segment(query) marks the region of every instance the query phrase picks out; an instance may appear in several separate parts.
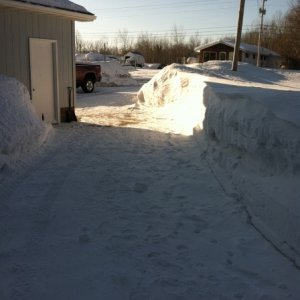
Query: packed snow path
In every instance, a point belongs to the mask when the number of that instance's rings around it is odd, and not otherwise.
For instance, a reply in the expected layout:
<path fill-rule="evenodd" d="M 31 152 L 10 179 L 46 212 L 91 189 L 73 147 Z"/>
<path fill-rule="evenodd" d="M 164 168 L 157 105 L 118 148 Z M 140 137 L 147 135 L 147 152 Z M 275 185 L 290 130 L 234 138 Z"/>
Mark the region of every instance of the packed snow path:
<path fill-rule="evenodd" d="M 201 154 L 202 149 L 195 138 L 130 128 L 103 127 L 72 123 L 58 126 L 50 143 L 40 156 L 1 183 L 0 200 L 0 237 L 0 266 L 1 270 L 0 299 L 5 300 L 78 300 L 102 299 L 106 300 L 147 299 L 167 300 L 259 299 L 300 299 L 300 272 L 282 256 L 252 228 L 242 207 L 235 198 L 225 195 Z"/>

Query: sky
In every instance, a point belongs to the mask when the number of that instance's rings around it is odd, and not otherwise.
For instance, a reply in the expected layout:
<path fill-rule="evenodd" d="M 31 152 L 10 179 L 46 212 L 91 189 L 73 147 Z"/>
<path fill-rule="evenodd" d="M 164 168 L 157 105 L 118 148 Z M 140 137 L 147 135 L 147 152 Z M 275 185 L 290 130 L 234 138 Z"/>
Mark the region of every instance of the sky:
<path fill-rule="evenodd" d="M 157 37 L 168 37 L 174 33 L 175 26 L 179 33 L 183 33 L 187 37 L 193 36 L 198 32 L 201 37 L 211 39 L 224 37 L 226 35 L 235 35 L 236 31 L 240 0 L 187 0 L 183 1 L 175 0 L 158 0 L 143 2 L 136 0 L 112 0 L 103 2 L 92 0 L 73 0 L 78 4 L 82 5 L 88 10 L 97 16 L 97 20 L 90 23 L 76 23 L 76 28 L 83 39 L 94 40 L 115 41 L 120 32 L 127 32 L 128 36 L 134 38 L 143 33 L 147 33 Z M 258 24 L 260 19 L 258 11 L 262 4 L 262 0 L 246 0 L 244 18 L 244 31 L 254 24 Z M 286 13 L 290 6 L 289 5 L 290 0 L 267 0 L 265 4 L 266 11 L 265 20 L 269 19 L 280 12 Z"/>

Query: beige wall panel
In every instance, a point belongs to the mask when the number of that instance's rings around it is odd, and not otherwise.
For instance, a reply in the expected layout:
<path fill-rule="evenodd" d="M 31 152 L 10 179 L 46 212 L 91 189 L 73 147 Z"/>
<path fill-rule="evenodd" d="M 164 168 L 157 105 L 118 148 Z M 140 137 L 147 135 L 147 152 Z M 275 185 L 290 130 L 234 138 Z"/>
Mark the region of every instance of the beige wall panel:
<path fill-rule="evenodd" d="M 21 76 L 21 81 L 25 83 L 27 85 L 29 85 L 28 78 L 27 80 L 27 75 L 29 67 L 29 61 L 25 58 L 29 56 L 29 52 L 27 42 L 27 38 L 29 30 L 28 29 L 28 23 L 29 19 L 26 18 L 26 14 L 20 11 L 19 16 L 19 24 L 18 22 L 19 30 L 19 41 L 20 45 L 19 48 L 20 54 L 19 52 L 20 57 L 19 68 Z"/>
<path fill-rule="evenodd" d="M 2 73 L 6 73 L 6 62 L 5 64 L 6 56 L 6 48 L 4 47 L 5 39 L 4 40 L 5 33 L 5 29 L 4 14 L 4 10 L 1 10 L 0 8 L 0 39 L 1 43 L 0 52 L 0 74 Z"/>
<path fill-rule="evenodd" d="M 10 33 L 11 32 L 12 22 L 11 23 L 12 16 L 11 12 L 9 13 L 4 15 L 5 28 L 4 37 L 4 46 L 6 49 L 6 59 L 5 63 L 6 65 L 6 69 L 7 75 L 12 76 L 14 76 L 13 72 L 14 68 L 12 65 L 14 61 L 13 59 L 12 48 L 13 47 L 12 40 Z"/>
<path fill-rule="evenodd" d="M 2 47 L 0 47 L 0 73 L 15 77 L 26 85 L 29 91 L 31 89 L 30 76 L 29 43 L 29 38 L 38 38 L 56 40 L 58 49 L 58 79 L 59 87 L 60 107 L 68 107 L 68 86 L 74 86 L 73 77 L 73 57 L 74 55 L 72 43 L 72 38 L 74 21 L 60 17 L 45 15 L 41 15 L 24 11 L 4 8 L 0 7 L 0 39 Z"/>

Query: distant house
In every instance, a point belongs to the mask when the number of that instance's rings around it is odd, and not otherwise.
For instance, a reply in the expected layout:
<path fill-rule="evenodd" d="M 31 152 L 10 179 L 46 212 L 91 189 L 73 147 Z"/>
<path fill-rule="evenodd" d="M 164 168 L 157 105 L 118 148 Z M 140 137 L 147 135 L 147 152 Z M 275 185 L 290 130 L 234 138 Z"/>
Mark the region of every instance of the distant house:
<path fill-rule="evenodd" d="M 235 44 L 235 42 L 230 40 L 219 40 L 214 42 L 196 47 L 195 51 L 199 53 L 199 62 L 203 63 L 210 60 L 233 60 L 233 55 Z M 260 52 L 261 57 L 260 58 L 261 66 L 264 67 L 275 68 L 279 68 L 281 63 L 281 59 L 280 55 L 275 52 L 265 48 L 261 47 Z M 258 46 L 242 43 L 241 43 L 240 47 L 239 56 L 239 61 L 240 61 L 256 65 L 257 58 L 257 54 Z"/>
<path fill-rule="evenodd" d="M 38 115 L 45 120 L 52 123 L 60 122 L 65 120 L 67 111 L 69 107 L 69 91 L 71 91 L 70 95 L 71 103 L 75 102 L 76 93 L 75 54 L 75 21 L 93 21 L 96 17 L 81 6 L 66 0 L 0 0 L 0 73 L 13 77 L 22 82 L 28 89 L 34 106 Z"/>

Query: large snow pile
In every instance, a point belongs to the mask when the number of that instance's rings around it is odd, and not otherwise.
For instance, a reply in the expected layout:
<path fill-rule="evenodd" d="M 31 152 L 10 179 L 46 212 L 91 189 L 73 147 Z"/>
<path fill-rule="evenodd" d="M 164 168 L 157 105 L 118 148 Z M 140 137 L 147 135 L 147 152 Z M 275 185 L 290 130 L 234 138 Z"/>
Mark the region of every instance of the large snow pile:
<path fill-rule="evenodd" d="M 36 115 L 30 100 L 29 94 L 26 88 L 23 84 L 12 78 L 0 74 L 0 105 L 1 109 L 0 130 L 0 171 L 6 166 L 11 166 L 19 159 L 43 143 L 51 130 L 51 126 L 41 121 Z"/>
<path fill-rule="evenodd" d="M 161 69 L 162 67 L 163 66 L 159 63 L 146 63 L 144 66 L 145 69 Z"/>
<path fill-rule="evenodd" d="M 101 85 L 114 86 L 135 85 L 137 85 L 137 81 L 132 78 L 127 69 L 122 66 L 119 62 L 115 61 L 110 61 L 106 62 L 104 61 L 100 61 L 102 62 L 97 62 L 101 65 L 102 71 L 102 76 Z"/>
<path fill-rule="evenodd" d="M 300 178 L 300 92 L 273 87 L 227 87 L 219 83 L 209 83 L 204 92 L 204 101 L 207 108 L 204 124 L 205 133 L 210 146 L 208 150 L 212 158 L 227 171 L 235 185 L 245 204 L 255 226 L 283 252 L 300 266 L 300 235 L 298 230 L 300 226 L 300 207 L 299 202 L 300 190 L 299 186 Z M 272 80 L 276 79 L 270 76 L 266 78 Z"/>
<path fill-rule="evenodd" d="M 102 61 L 106 62 L 111 61 L 120 61 L 121 59 L 122 58 L 112 55 L 110 55 L 93 52 L 88 52 L 90 53 L 76 53 L 75 57 L 77 61 L 87 61 L 91 62 L 96 61 Z"/>
<path fill-rule="evenodd" d="M 101 65 L 102 73 L 102 79 L 100 85 L 103 86 L 118 86 L 137 85 L 137 81 L 133 79 L 128 71 L 128 68 L 121 65 L 118 60 L 117 57 L 105 55 L 91 52 L 87 54 L 82 54 L 80 53 L 76 54 L 76 61 L 79 62 L 97 64 Z"/>
<path fill-rule="evenodd" d="M 207 148 L 207 158 L 217 167 L 222 166 L 235 185 L 237 191 L 246 206 L 253 223 L 283 252 L 300 265 L 300 207 L 299 197 L 300 193 L 300 90 L 298 84 L 300 80 L 300 73 L 277 70 L 260 69 L 248 64 L 240 64 L 237 72 L 231 72 L 231 62 L 219 62 L 214 61 L 203 64 L 197 64 L 188 66 L 176 65 L 168 66 L 142 87 L 138 94 L 138 105 L 153 106 L 165 106 L 182 104 L 179 110 L 179 114 L 185 120 L 204 129 L 199 135 L 202 139 L 204 132 Z"/>
<path fill-rule="evenodd" d="M 138 105 L 164 107 L 168 113 L 170 118 L 174 119 L 179 126 L 187 128 L 184 131 L 192 133 L 194 127 L 202 127 L 205 112 L 205 108 L 203 104 L 203 91 L 205 84 L 203 78 L 197 69 L 190 68 L 182 65 L 173 64 L 164 68 L 161 72 L 156 75 L 147 83 L 141 88 L 137 95 L 137 99 Z"/>

